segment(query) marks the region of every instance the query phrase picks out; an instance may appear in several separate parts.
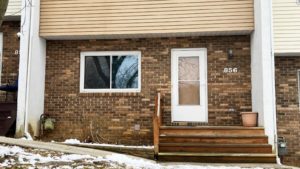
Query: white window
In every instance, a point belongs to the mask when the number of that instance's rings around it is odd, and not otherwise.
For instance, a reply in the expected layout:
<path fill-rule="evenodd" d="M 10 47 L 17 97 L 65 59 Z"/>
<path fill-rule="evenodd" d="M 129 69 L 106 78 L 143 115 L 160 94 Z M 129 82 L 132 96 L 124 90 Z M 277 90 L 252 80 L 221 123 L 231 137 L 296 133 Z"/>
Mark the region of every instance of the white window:
<path fill-rule="evenodd" d="M 140 92 L 141 88 L 141 52 L 137 51 L 114 51 L 110 52 L 81 52 L 80 67 L 80 92 L 86 93 L 113 92 Z"/>
<path fill-rule="evenodd" d="M 1 84 L 1 79 L 2 71 L 3 57 L 3 34 L 4 33 L 0 32 L 0 86 Z"/>

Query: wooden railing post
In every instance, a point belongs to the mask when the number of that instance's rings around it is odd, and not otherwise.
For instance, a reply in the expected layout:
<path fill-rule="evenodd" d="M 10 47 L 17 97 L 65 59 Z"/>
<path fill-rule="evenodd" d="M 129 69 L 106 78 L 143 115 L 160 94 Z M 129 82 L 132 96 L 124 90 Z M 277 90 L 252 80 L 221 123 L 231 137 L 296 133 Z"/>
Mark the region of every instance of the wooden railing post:
<path fill-rule="evenodd" d="M 155 110 L 153 116 L 153 126 L 154 142 L 154 152 L 155 158 L 157 158 L 159 151 L 159 131 L 161 123 L 161 97 L 160 93 L 158 93 L 155 99 Z"/>

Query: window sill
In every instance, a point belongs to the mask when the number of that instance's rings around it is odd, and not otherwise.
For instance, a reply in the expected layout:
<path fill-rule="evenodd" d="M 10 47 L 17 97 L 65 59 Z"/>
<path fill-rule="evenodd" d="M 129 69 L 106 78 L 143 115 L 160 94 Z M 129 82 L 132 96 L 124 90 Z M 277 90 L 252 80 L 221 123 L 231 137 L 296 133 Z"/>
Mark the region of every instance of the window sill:
<path fill-rule="evenodd" d="M 107 97 L 122 96 L 140 96 L 143 94 L 140 91 L 138 92 L 80 92 L 79 95 L 81 97 Z"/>

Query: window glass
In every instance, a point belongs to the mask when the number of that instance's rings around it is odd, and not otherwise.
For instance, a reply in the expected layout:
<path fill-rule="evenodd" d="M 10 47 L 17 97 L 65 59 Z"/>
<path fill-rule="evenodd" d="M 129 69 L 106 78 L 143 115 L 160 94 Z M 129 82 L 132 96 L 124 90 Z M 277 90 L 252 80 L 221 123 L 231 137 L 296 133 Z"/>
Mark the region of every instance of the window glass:
<path fill-rule="evenodd" d="M 192 56 L 190 57 L 179 57 L 178 60 L 178 75 L 179 85 L 178 83 L 179 89 L 179 105 L 200 105 L 200 74 L 199 69 L 200 71 L 199 62 L 199 57 L 197 56 Z"/>
<path fill-rule="evenodd" d="M 84 87 L 85 89 L 110 88 L 110 56 L 86 56 L 85 59 L 85 70 Z"/>
<path fill-rule="evenodd" d="M 88 55 L 82 54 L 81 64 L 83 67 L 83 71 L 81 71 L 81 86 L 80 88 L 85 92 L 91 92 L 120 91 L 135 91 L 140 90 L 140 57 L 140 52 L 128 52 L 128 54 L 125 52 L 82 52 L 84 53 L 88 53 Z"/>
<path fill-rule="evenodd" d="M 125 88 L 138 88 L 138 57 L 131 55 L 124 55 L 120 56 L 113 56 L 112 62 L 112 88 L 116 88 L 120 89 Z"/>

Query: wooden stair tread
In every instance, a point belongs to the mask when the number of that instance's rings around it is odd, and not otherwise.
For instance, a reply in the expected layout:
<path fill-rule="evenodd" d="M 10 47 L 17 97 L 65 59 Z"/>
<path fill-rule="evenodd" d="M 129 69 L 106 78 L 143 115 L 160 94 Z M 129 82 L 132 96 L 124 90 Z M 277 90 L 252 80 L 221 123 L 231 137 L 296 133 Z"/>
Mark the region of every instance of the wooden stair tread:
<path fill-rule="evenodd" d="M 161 134 L 158 136 L 163 137 L 173 137 L 177 138 L 175 137 L 188 138 L 267 138 L 267 136 L 261 135 L 204 135 L 188 134 L 189 135 L 185 134 Z"/>
<path fill-rule="evenodd" d="M 171 146 L 186 147 L 193 146 L 197 147 L 195 146 L 204 147 L 272 147 L 271 145 L 267 144 L 211 144 L 195 143 L 160 143 L 159 146 Z"/>
<path fill-rule="evenodd" d="M 275 159 L 276 155 L 276 154 L 271 153 L 269 154 L 251 153 L 199 153 L 181 152 L 159 152 L 158 155 L 161 156 L 182 156 L 191 157 L 189 156 L 198 157 L 206 156 L 215 157 L 274 157 Z"/>
<path fill-rule="evenodd" d="M 264 127 L 251 127 L 235 126 L 160 126 L 160 129 L 175 129 L 173 130 L 181 129 L 192 130 L 196 129 L 194 130 L 199 130 L 203 129 L 204 130 L 264 130 Z"/>
<path fill-rule="evenodd" d="M 258 154 L 252 153 L 197 153 L 177 152 L 160 152 L 162 153 L 158 153 L 157 159 L 160 161 L 184 162 L 193 162 L 214 163 L 276 163 L 276 156 L 275 154 L 267 153 L 262 153 Z"/>

